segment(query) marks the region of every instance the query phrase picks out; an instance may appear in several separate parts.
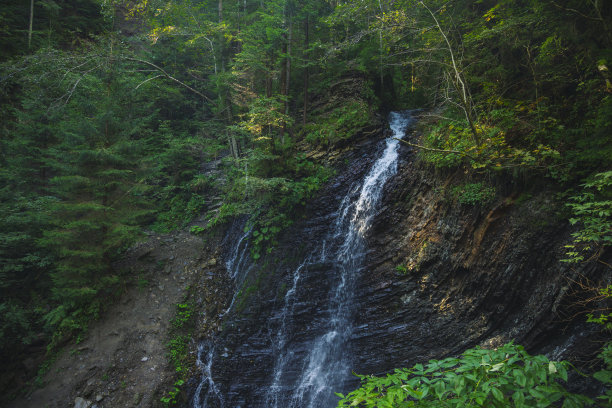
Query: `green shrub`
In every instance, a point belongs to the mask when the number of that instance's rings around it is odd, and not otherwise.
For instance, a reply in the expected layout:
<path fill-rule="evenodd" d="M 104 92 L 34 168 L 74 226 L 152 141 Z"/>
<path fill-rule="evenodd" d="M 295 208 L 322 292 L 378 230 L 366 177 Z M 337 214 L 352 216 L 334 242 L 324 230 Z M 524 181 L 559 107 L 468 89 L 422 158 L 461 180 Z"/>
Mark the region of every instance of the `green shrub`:
<path fill-rule="evenodd" d="M 329 112 L 321 115 L 319 121 L 315 124 L 306 125 L 305 130 L 305 138 L 308 143 L 315 146 L 328 146 L 333 145 L 342 140 L 349 139 L 363 129 L 370 121 L 370 110 L 368 104 L 361 100 L 353 100 Z"/>
<path fill-rule="evenodd" d="M 173 328 L 179 329 L 185 326 L 190 320 L 193 313 L 193 310 L 190 304 L 186 303 L 177 303 L 177 309 L 175 317 L 172 321 Z"/>
<path fill-rule="evenodd" d="M 495 350 L 476 348 L 467 350 L 460 358 L 449 358 L 441 360 L 430 360 L 427 365 L 417 364 L 409 369 L 396 369 L 394 373 L 383 377 L 359 375 L 362 383 L 361 387 L 345 396 L 340 393 L 339 407 L 385 407 L 392 408 L 415 407 L 546 407 L 550 406 L 579 407 L 590 406 L 594 401 L 584 396 L 568 392 L 564 386 L 568 378 L 569 363 L 549 361 L 545 356 L 531 356 L 520 346 L 510 343 Z"/>
<path fill-rule="evenodd" d="M 566 205 L 572 209 L 573 217 L 569 220 L 572 225 L 580 225 L 582 229 L 572 234 L 573 242 L 565 247 L 568 248 L 566 262 L 579 262 L 584 260 L 585 254 L 591 251 L 598 251 L 604 247 L 612 245 L 612 171 L 595 174 L 592 180 L 582 185 L 583 189 L 580 193 L 570 198 L 571 202 Z"/>
<path fill-rule="evenodd" d="M 468 183 L 452 188 L 451 193 L 454 197 L 457 197 L 458 201 L 462 204 L 474 205 L 479 204 L 485 204 L 491 202 L 495 197 L 495 187 L 487 186 L 481 183 Z"/>
<path fill-rule="evenodd" d="M 189 376 L 188 361 L 188 356 L 189 342 L 191 341 L 194 321 L 193 316 L 193 305 L 189 303 L 178 303 L 175 316 L 171 321 L 171 332 L 172 336 L 166 345 L 168 351 L 167 355 L 175 370 L 177 379 L 171 389 L 165 393 L 160 400 L 165 406 L 169 406 L 177 404 L 181 393 L 181 388 Z"/>
<path fill-rule="evenodd" d="M 202 234 L 205 230 L 205 228 L 201 226 L 195 225 L 190 228 L 190 233 L 197 235 Z"/>
<path fill-rule="evenodd" d="M 605 401 L 606 405 L 604 406 L 612 406 L 612 342 L 608 342 L 603 348 L 601 353 L 599 356 L 604 362 L 606 368 L 594 374 L 594 378 L 598 380 L 604 384 L 606 389 L 604 394 L 596 399 Z"/>
<path fill-rule="evenodd" d="M 422 143 L 426 148 L 419 152 L 422 159 L 439 168 L 456 168 L 461 166 L 476 169 L 500 170 L 517 168 L 534 170 L 539 169 L 546 169 L 551 172 L 560 173 L 558 166 L 561 157 L 560 153 L 545 142 L 544 138 L 536 140 L 522 140 L 519 144 L 515 133 L 527 132 L 519 129 L 523 125 L 516 115 L 524 107 L 518 102 L 512 109 L 508 108 L 494 110 L 482 116 L 474 126 L 480 140 L 479 144 L 475 144 L 472 131 L 466 122 L 458 117 L 441 120 L 433 126 L 424 129 L 425 133 Z M 453 116 L 453 112 L 447 112 L 447 116 Z"/>

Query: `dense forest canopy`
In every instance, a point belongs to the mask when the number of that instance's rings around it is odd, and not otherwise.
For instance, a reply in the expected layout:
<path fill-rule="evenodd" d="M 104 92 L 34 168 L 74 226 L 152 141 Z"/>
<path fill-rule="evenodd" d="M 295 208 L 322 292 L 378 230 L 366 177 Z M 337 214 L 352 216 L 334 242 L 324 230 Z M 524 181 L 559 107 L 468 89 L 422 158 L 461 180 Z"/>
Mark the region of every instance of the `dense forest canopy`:
<path fill-rule="evenodd" d="M 273 249 L 279 232 L 291 224 L 305 203 L 333 175 L 333 169 L 312 158 L 312 153 L 350 144 L 351 137 L 377 124 L 376 115 L 391 109 L 422 108 L 429 112 L 430 122 L 419 147 L 422 159 L 441 168 L 463 168 L 477 174 L 539 175 L 558 187 L 558 199 L 568 202 L 566 218 L 576 225 L 575 241 L 568 243 L 568 262 L 596 261 L 601 250 L 612 243 L 612 82 L 612 3 L 602 0 L 423 0 L 334 1 L 330 0 L 145 1 L 47 0 L 26 2 L 7 0 L 0 11 L 1 48 L 0 89 L 0 258 L 0 343 L 2 360 L 16 365 L 16 357 L 44 343 L 50 350 L 83 333 L 89 323 L 132 278 L 126 271 L 115 270 L 111 265 L 147 228 L 162 232 L 185 227 L 203 214 L 210 228 L 240 214 L 248 214 L 256 235 L 253 258 Z M 3 377 L 3 388 L 13 380 Z"/>

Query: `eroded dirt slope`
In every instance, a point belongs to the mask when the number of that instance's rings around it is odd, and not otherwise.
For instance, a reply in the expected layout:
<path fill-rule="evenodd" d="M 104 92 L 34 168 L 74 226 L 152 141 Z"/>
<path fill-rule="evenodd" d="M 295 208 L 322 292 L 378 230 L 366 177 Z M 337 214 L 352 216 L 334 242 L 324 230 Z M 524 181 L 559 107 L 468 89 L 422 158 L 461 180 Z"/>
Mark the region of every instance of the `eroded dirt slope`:
<path fill-rule="evenodd" d="M 172 320 L 176 311 L 176 305 L 185 299 L 190 287 L 204 285 L 210 293 L 220 296 L 201 296 L 197 301 L 200 306 L 211 307 L 210 303 L 220 301 L 220 308 L 225 300 L 222 295 L 227 282 L 225 270 L 218 260 L 217 245 L 206 244 L 202 238 L 184 232 L 166 236 L 151 235 L 147 242 L 136 245 L 116 267 L 125 270 L 134 275 L 134 284 L 126 289 L 117 302 L 109 308 L 100 321 L 95 322 L 83 342 L 66 346 L 43 379 L 43 387 L 36 390 L 26 397 L 12 402 L 9 407 L 20 408 L 63 407 L 153 407 L 161 405 L 159 400 L 163 393 L 174 381 L 174 367 L 168 362 L 166 345 Z"/>

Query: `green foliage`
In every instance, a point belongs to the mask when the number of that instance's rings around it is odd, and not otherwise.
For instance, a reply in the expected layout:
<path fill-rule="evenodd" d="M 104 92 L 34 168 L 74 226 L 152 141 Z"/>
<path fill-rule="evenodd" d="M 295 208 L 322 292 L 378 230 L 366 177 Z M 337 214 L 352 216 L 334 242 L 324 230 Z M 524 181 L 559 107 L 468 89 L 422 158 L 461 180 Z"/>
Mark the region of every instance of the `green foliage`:
<path fill-rule="evenodd" d="M 607 312 L 603 314 L 601 308 L 599 312 L 597 317 L 594 312 L 592 312 L 587 314 L 587 322 L 596 323 L 604 326 L 606 330 L 612 330 L 612 312 L 610 312 L 610 308 L 604 308 L 603 311 Z M 596 299 L 607 301 L 612 298 L 612 284 L 602 288 L 597 289 L 597 295 Z"/>
<path fill-rule="evenodd" d="M 216 212 L 211 220 L 210 225 L 214 225 L 236 216 L 247 214 L 251 216 L 246 228 L 253 231 L 251 254 L 254 259 L 259 259 L 263 253 L 270 252 L 276 246 L 279 233 L 292 224 L 298 212 L 328 179 L 332 173 L 330 169 L 305 158 L 302 153 L 286 157 L 266 153 L 256 149 L 241 163 L 232 163 L 231 181 L 226 192 L 223 206 Z M 276 177 L 277 173 L 288 177 Z"/>
<path fill-rule="evenodd" d="M 27 48 L 28 4 L 9 0 L 0 11 L 0 41 L 3 50 L 0 80 L 0 330 L 1 357 L 16 356 L 39 335 L 58 344 L 86 328 L 126 279 L 112 270 L 113 263 L 147 225 L 161 232 L 184 227 L 206 211 L 210 227 L 239 215 L 250 215 L 254 259 L 273 249 L 279 237 L 333 173 L 321 163 L 307 157 L 313 148 L 332 148 L 348 141 L 371 121 L 373 110 L 418 104 L 443 117 L 424 131 L 422 158 L 436 166 L 477 171 L 543 172 L 571 188 L 580 180 L 588 181 L 569 201 L 573 223 L 580 227 L 567 254 L 571 261 L 582 261 L 610 243 L 609 169 L 612 164 L 612 102 L 609 70 L 612 18 L 607 3 L 570 0 L 547 2 L 410 0 L 342 2 L 306 1 L 299 4 L 282 0 L 235 2 L 192 2 L 132 1 L 129 5 L 112 1 L 62 0 L 35 2 L 32 47 Z M 496 193 L 480 183 L 469 183 L 454 190 L 460 203 L 486 203 Z M 112 24 L 127 32 L 136 31 L 151 40 L 143 43 L 138 35 L 103 34 Z M 118 21 L 122 13 L 136 21 Z"/>
<path fill-rule="evenodd" d="M 0 11 L 0 47 L 3 51 L 0 61 L 6 59 L 35 51 L 43 47 L 73 48 L 90 41 L 109 27 L 102 18 L 99 1 L 94 0 L 58 0 L 54 1 L 46 0 L 34 2 L 31 44 L 28 48 L 28 31 L 30 12 L 30 2 L 11 0 L 5 0 Z"/>
<path fill-rule="evenodd" d="M 195 324 L 193 306 L 190 302 L 177 303 L 175 315 L 171 322 L 171 337 L 166 346 L 168 351 L 167 355 L 171 363 L 174 367 L 176 375 L 176 380 L 172 388 L 163 395 L 160 400 L 165 406 L 171 406 L 176 404 L 180 401 L 180 397 L 182 393 L 182 387 L 189 377 L 189 364 L 188 360 L 189 356 L 188 352 L 193 330 Z"/>
<path fill-rule="evenodd" d="M 235 309 L 239 314 L 244 310 L 248 303 L 248 301 L 251 295 L 257 292 L 259 288 L 258 285 L 251 285 L 241 289 L 236 296 L 237 303 Z"/>
<path fill-rule="evenodd" d="M 403 275 L 407 274 L 408 270 L 406 266 L 404 265 L 397 265 L 395 268 L 395 270 L 399 273 Z"/>
<path fill-rule="evenodd" d="M 612 330 L 612 314 L 609 307 L 605 307 L 597 310 L 598 314 L 596 315 L 594 310 L 587 314 L 587 322 L 601 324 L 607 331 Z M 595 299 L 606 302 L 612 299 L 612 284 L 605 287 L 597 289 L 597 295 Z M 609 364 L 611 360 L 610 349 L 610 342 L 604 348 L 604 353 L 601 355 L 607 358 L 607 360 L 603 359 L 608 365 L 608 369 L 612 369 L 612 366 Z"/>
<path fill-rule="evenodd" d="M 174 405 L 178 403 L 178 396 L 179 396 L 181 392 L 181 388 L 180 387 L 184 385 L 185 381 L 183 380 L 178 380 L 176 381 L 175 381 L 173 389 L 169 391 L 168 392 L 164 397 L 160 398 L 160 402 L 161 402 L 166 406 L 170 406 Z"/>
<path fill-rule="evenodd" d="M 187 335 L 175 335 L 167 344 L 168 352 L 168 356 L 175 369 L 176 374 L 179 378 L 175 381 L 173 387 L 160 398 L 160 401 L 166 406 L 174 405 L 178 403 L 181 392 L 181 387 L 185 382 L 188 375 L 188 371 L 185 366 L 186 357 L 188 345 L 191 337 Z"/>
<path fill-rule="evenodd" d="M 612 171 L 597 174 L 587 183 L 582 184 L 582 192 L 569 198 L 572 202 L 565 204 L 572 209 L 573 217 L 569 219 L 572 225 L 578 224 L 582 228 L 578 231 L 573 233 L 573 243 L 565 246 L 569 251 L 565 254 L 569 257 L 564 261 L 571 262 L 579 262 L 584 260 L 585 254 L 594 253 L 596 257 L 602 248 L 612 245 Z"/>
<path fill-rule="evenodd" d="M 4 216 L 0 221 L 0 307 L 5 312 L 0 320 L 0 341 L 3 361 L 9 365 L 20 358 L 27 345 L 34 340 L 47 341 L 50 349 L 80 335 L 131 278 L 113 270 L 112 263 L 138 238 L 141 227 L 154 220 L 153 208 L 167 207 L 176 194 L 186 196 L 186 211 L 190 217 L 199 213 L 203 187 L 201 183 L 191 187 L 202 152 L 195 149 L 175 134 L 185 135 L 180 121 L 164 127 L 164 114 L 175 114 L 160 96 L 170 98 L 174 89 L 161 86 L 151 87 L 145 75 L 128 60 L 127 50 L 112 35 L 99 38 L 100 43 L 73 51 L 46 49 L 1 65 L 0 93 L 3 121 L 0 140 L 0 211 Z M 205 152 L 214 155 L 214 147 Z M 170 191 L 165 196 L 158 191 Z"/>
<path fill-rule="evenodd" d="M 362 387 L 344 396 L 340 394 L 339 407 L 359 406 L 368 407 L 543 407 L 551 406 L 578 407 L 590 406 L 592 402 L 589 398 L 569 392 L 563 385 L 568 379 L 569 363 L 549 361 L 545 356 L 531 356 L 520 346 L 509 343 L 496 350 L 476 348 L 468 350 L 459 358 L 449 358 L 441 360 L 432 360 L 426 365 L 417 364 L 409 369 L 398 369 L 384 377 L 379 377 L 359 375 L 362 382 Z"/>
<path fill-rule="evenodd" d="M 3 214 L 0 224 L 0 292 L 0 354 L 5 361 L 10 361 L 10 357 L 17 354 L 35 339 L 42 329 L 42 318 L 46 311 L 46 305 L 41 293 L 45 293 L 50 281 L 45 273 L 53 265 L 54 256 L 37 245 L 43 230 L 51 225 L 51 219 L 46 208 L 56 201 L 51 197 L 27 198 L 19 194 L 13 197 L 12 202 L 8 182 L 5 189 L 0 189 L 0 210 Z"/>
<path fill-rule="evenodd" d="M 467 183 L 462 185 L 456 186 L 451 189 L 451 193 L 461 204 L 478 205 L 486 204 L 492 201 L 495 197 L 495 187 L 485 185 L 479 182 L 480 183 Z"/>
<path fill-rule="evenodd" d="M 189 322 L 193 313 L 192 306 L 186 303 L 178 303 L 177 306 L 177 311 L 175 317 L 172 321 L 172 324 L 175 329 L 179 329 L 185 326 L 186 323 Z"/>
<path fill-rule="evenodd" d="M 150 283 L 147 279 L 140 277 L 139 279 L 138 277 L 137 284 L 138 288 L 142 290 L 142 289 L 146 288 L 149 284 Z"/>
<path fill-rule="evenodd" d="M 612 342 L 608 342 L 602 349 L 602 351 L 599 356 L 603 360 L 605 367 L 601 370 L 595 373 L 593 377 L 602 383 L 606 387 L 605 393 L 596 399 L 601 400 L 605 403 L 605 406 L 612 406 Z"/>
<path fill-rule="evenodd" d="M 18 200 L 30 200 L 26 207 L 38 206 L 38 215 L 25 211 L 18 217 L 9 218 L 7 225 L 21 223 L 26 227 L 19 238 L 26 245 L 21 249 L 8 249 L 8 258 L 16 258 L 23 249 L 36 256 L 28 256 L 31 266 L 23 262 L 22 266 L 34 272 L 38 263 L 37 284 L 32 285 L 31 301 L 21 292 L 21 302 L 31 302 L 36 298 L 45 306 L 37 327 L 43 322 L 46 333 L 54 333 L 51 347 L 73 334 L 85 330 L 90 320 L 98 316 L 102 303 L 101 296 L 112 296 L 119 279 L 110 269 L 110 264 L 135 238 L 135 225 L 146 209 L 131 193 L 136 185 L 135 157 L 139 152 L 140 144 L 133 136 L 149 117 L 137 119 L 133 106 L 139 104 L 146 108 L 146 104 L 136 95 L 123 91 L 133 78 L 116 76 L 112 67 L 103 64 L 108 60 L 95 52 L 78 54 L 46 50 L 3 68 L 10 79 L 3 87 L 10 87 L 15 80 L 20 80 L 25 87 L 17 94 L 21 101 L 21 108 L 13 110 L 14 118 L 2 128 L 7 134 L 4 145 L 9 155 L 5 158 L 7 187 L 16 189 L 18 199 L 6 198 L 8 208 L 25 208 Z M 131 127 L 119 128 L 119 122 L 131 120 Z M 44 258 L 51 260 L 44 269 L 40 268 Z M 15 282 L 26 282 L 24 275 Z M 98 88 L 104 88 L 107 92 L 100 94 Z"/>
<path fill-rule="evenodd" d="M 188 136 L 185 130 L 173 129 L 173 124 L 165 120 L 159 127 L 159 139 L 152 140 L 154 150 L 150 156 L 146 158 L 145 166 L 150 169 L 145 180 L 146 184 L 157 187 L 145 190 L 144 194 L 158 206 L 155 223 L 152 228 L 157 231 L 164 232 L 184 227 L 206 209 L 207 203 L 206 195 L 216 187 L 210 178 L 199 174 L 198 169 L 202 162 L 203 157 L 207 159 L 212 158 L 218 153 L 219 146 L 217 142 L 212 141 L 206 133 L 200 133 L 196 136 Z"/>
<path fill-rule="evenodd" d="M 269 146 L 274 150 L 274 139 L 284 126 L 291 126 L 293 119 L 289 116 L 282 112 L 283 104 L 282 98 L 259 97 L 251 102 L 249 106 L 249 110 L 246 115 L 247 119 L 240 123 L 240 127 L 253 137 L 254 142 L 260 143 L 264 146 Z"/>
<path fill-rule="evenodd" d="M 307 124 L 304 128 L 305 136 L 305 140 L 314 146 L 331 147 L 340 141 L 349 139 L 359 132 L 371 121 L 370 114 L 370 109 L 364 100 L 349 100 L 344 103 L 330 112 L 318 115 L 319 118 L 316 124 Z"/>
<path fill-rule="evenodd" d="M 204 227 L 196 225 L 195 225 L 190 228 L 190 232 L 195 235 L 199 235 L 205 232 L 206 230 Z"/>
<path fill-rule="evenodd" d="M 187 348 L 190 340 L 190 337 L 186 335 L 179 335 L 174 337 L 169 341 L 167 345 L 168 349 L 168 355 L 171 362 L 174 366 L 177 373 L 182 373 L 187 369 L 184 365 L 185 356 L 187 352 Z"/>
<path fill-rule="evenodd" d="M 424 138 L 425 146 L 439 150 L 437 151 L 422 150 L 421 156 L 427 161 L 440 168 L 466 166 L 475 169 L 500 170 L 510 169 L 518 167 L 531 170 L 553 168 L 559 163 L 560 153 L 548 145 L 531 142 L 522 146 L 511 145 L 508 141 L 507 129 L 513 128 L 517 132 L 516 126 L 519 121 L 512 111 L 504 109 L 498 109 L 493 111 L 476 124 L 476 130 L 481 140 L 481 144 L 475 144 L 471 137 L 471 130 L 460 121 L 442 121 L 435 125 Z"/>

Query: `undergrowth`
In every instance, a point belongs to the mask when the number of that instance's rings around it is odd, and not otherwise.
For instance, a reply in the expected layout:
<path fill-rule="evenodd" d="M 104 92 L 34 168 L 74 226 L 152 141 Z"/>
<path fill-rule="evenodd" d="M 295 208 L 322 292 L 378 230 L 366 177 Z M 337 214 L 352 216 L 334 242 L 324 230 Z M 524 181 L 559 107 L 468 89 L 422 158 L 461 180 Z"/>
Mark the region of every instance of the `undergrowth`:
<path fill-rule="evenodd" d="M 182 399 L 182 387 L 189 377 L 189 356 L 188 352 L 190 343 L 195 325 L 193 304 L 187 301 L 176 304 L 176 310 L 174 318 L 171 321 L 170 338 L 166 345 L 168 351 L 167 355 L 175 370 L 175 381 L 169 390 L 161 397 L 160 401 L 167 407 L 175 405 Z"/>
<path fill-rule="evenodd" d="M 458 358 L 448 358 L 441 360 L 430 360 L 427 365 L 417 364 L 409 369 L 397 369 L 392 373 L 382 377 L 358 375 L 361 380 L 361 387 L 346 395 L 336 394 L 341 398 L 338 407 L 381 407 L 392 408 L 415 407 L 494 407 L 498 408 L 515 407 L 543 407 L 562 406 L 566 408 L 594 406 L 595 401 L 583 395 L 576 394 L 567 390 L 568 373 L 573 367 L 567 362 L 552 361 L 542 355 L 531 356 L 522 347 L 511 343 L 494 350 L 482 349 L 477 347 L 466 351 Z M 608 368 L 597 373 L 595 377 L 609 387 L 612 382 L 612 374 L 610 362 L 610 346 L 603 353 Z M 598 399 L 604 404 L 598 406 L 607 406 L 612 400 L 609 388 L 606 394 Z"/>

